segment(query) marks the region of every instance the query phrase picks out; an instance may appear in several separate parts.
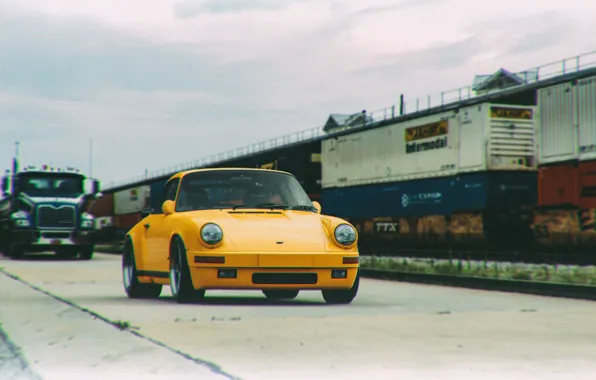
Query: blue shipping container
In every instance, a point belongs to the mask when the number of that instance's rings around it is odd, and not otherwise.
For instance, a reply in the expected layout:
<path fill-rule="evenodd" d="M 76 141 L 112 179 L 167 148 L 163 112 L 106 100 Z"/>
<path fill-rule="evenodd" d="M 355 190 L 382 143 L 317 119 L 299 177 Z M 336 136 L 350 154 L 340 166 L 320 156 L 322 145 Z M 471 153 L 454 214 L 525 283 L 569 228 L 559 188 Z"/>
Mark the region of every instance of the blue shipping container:
<path fill-rule="evenodd" d="M 158 180 L 150 183 L 150 207 L 155 210 L 161 210 L 162 205 L 164 196 L 164 187 L 167 180 Z"/>
<path fill-rule="evenodd" d="M 482 211 L 492 208 L 510 208 L 517 209 L 525 205 L 534 205 L 537 200 L 537 174 L 533 172 L 483 172 L 438 178 L 371 185 L 323 189 L 321 197 L 323 213 L 353 219 L 365 219 L 377 217 L 417 217 L 427 215 L 450 215 L 458 212 L 473 211 Z"/>

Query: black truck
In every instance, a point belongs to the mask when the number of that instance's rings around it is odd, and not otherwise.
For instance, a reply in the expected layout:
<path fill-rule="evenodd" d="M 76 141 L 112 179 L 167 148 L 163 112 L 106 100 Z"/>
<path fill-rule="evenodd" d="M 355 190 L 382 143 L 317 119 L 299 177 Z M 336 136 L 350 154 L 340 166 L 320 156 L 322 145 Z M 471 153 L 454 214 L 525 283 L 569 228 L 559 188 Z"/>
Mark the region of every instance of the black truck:
<path fill-rule="evenodd" d="M 94 217 L 88 213 L 92 203 L 101 196 L 98 180 L 89 178 L 74 168 L 56 168 L 45 165 L 41 167 L 27 167 L 20 170 L 17 158 L 13 159 L 12 171 L 8 170 L 2 180 L 2 191 L 3 195 L 0 199 L 0 251 L 12 258 L 20 258 L 27 253 L 50 251 L 61 257 L 68 258 L 78 257 L 84 260 L 90 260 L 94 252 L 94 234 L 96 230 Z"/>

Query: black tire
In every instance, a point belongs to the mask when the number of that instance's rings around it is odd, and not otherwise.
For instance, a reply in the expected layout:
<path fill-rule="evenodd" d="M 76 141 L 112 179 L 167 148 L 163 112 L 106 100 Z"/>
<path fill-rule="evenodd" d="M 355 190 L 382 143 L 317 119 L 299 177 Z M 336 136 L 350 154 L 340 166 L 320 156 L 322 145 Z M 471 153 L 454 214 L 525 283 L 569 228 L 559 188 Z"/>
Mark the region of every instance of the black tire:
<path fill-rule="evenodd" d="M 294 299 L 298 296 L 299 292 L 299 290 L 285 289 L 264 289 L 266 290 L 262 290 L 263 294 L 269 299 L 275 300 Z"/>
<path fill-rule="evenodd" d="M 137 276 L 136 260 L 134 254 L 134 248 L 131 241 L 127 240 L 124 247 L 122 258 L 122 269 L 124 289 L 128 297 L 132 299 L 155 299 L 159 297 L 162 291 L 162 285 L 158 284 L 144 284 L 139 282 Z"/>
<path fill-rule="evenodd" d="M 81 249 L 79 253 L 79 258 L 82 260 L 91 260 L 94 254 L 94 246 L 86 246 Z"/>
<path fill-rule="evenodd" d="M 77 257 L 77 251 L 69 248 L 63 248 L 62 249 L 58 249 L 55 253 L 57 258 L 61 259 L 65 259 L 74 258 L 76 255 Z"/>
<path fill-rule="evenodd" d="M 15 260 L 19 260 L 23 259 L 25 255 L 25 251 L 23 247 L 18 246 L 14 245 L 11 245 L 8 249 L 7 256 Z"/>
<path fill-rule="evenodd" d="M 187 258 L 185 246 L 182 240 L 179 236 L 175 236 L 170 245 L 170 268 L 169 272 L 171 293 L 178 303 L 194 303 L 202 301 L 205 295 L 205 290 L 203 289 L 196 290 L 193 285 Z"/>
<path fill-rule="evenodd" d="M 322 290 L 322 295 L 327 304 L 349 304 L 353 301 L 356 296 L 358 292 L 359 286 L 359 270 L 358 270 L 355 281 L 353 285 L 350 289 L 343 290 L 333 289 L 326 290 Z"/>

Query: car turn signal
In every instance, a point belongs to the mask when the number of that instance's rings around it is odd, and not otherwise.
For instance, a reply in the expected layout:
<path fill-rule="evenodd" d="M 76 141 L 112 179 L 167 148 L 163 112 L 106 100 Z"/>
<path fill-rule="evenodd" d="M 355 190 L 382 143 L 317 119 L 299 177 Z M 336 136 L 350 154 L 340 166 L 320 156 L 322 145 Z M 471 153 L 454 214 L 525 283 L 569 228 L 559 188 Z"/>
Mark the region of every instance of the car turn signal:
<path fill-rule="evenodd" d="M 351 256 L 349 257 L 343 257 L 343 264 L 358 264 L 359 262 L 359 257 L 357 256 Z"/>

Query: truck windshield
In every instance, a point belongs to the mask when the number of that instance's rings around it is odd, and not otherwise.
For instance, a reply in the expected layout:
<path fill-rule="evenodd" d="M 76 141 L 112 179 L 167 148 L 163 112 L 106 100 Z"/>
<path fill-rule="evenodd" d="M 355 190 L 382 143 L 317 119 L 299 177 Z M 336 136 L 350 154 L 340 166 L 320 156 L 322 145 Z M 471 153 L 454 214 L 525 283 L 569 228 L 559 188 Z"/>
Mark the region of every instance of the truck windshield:
<path fill-rule="evenodd" d="M 76 174 L 56 173 L 21 173 L 19 176 L 19 190 L 24 193 L 32 197 L 78 197 L 84 192 L 84 176 Z"/>

